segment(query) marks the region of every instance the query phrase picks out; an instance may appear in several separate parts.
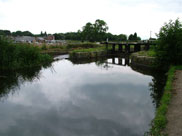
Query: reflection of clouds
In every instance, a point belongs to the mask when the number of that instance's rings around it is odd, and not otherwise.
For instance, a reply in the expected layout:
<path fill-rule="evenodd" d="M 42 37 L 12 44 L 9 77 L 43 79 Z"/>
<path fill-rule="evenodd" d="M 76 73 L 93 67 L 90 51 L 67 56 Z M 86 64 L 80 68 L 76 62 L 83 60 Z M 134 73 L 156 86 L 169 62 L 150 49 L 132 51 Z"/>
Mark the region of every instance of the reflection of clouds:
<path fill-rule="evenodd" d="M 76 118 L 69 117 L 65 117 L 57 110 L 52 109 L 48 110 L 42 110 L 42 112 L 39 112 L 35 114 L 30 113 L 32 112 L 27 112 L 27 116 L 22 116 L 20 111 L 18 116 L 12 116 L 14 120 L 14 123 L 9 126 L 8 130 L 4 128 L 0 131 L 0 135 L 7 136 L 9 136 L 13 134 L 15 136 L 30 136 L 39 134 L 41 136 L 51 136 L 49 135 L 58 136 L 74 136 L 88 136 L 92 135 L 97 136 L 119 136 L 123 134 L 126 136 L 130 136 L 135 135 L 132 130 L 131 128 L 127 128 L 116 122 L 106 119 L 98 119 L 92 116 Z M 13 111 L 17 111 L 21 108 L 15 107 L 18 109 L 13 109 Z M 9 117 L 12 113 L 8 113 Z M 10 118 L 6 119 L 10 121 Z"/>
<path fill-rule="evenodd" d="M 107 85 L 94 86 L 88 85 L 81 89 L 78 89 L 80 93 L 83 93 L 90 98 L 88 99 L 93 101 L 89 102 L 85 101 L 78 101 L 78 103 L 80 102 L 81 107 L 86 107 L 85 111 L 89 111 L 89 113 L 93 114 L 99 118 L 104 119 L 104 118 L 108 118 L 111 120 L 115 120 L 113 121 L 124 123 L 125 125 L 133 128 L 133 131 L 142 129 L 142 131 L 141 132 L 147 129 L 148 121 L 149 123 L 152 117 L 153 119 L 153 107 L 149 94 L 146 90 L 147 88 L 144 86 L 131 86 L 122 84 L 122 90 L 120 84 L 118 85 L 114 85 L 111 84 Z M 135 90 L 132 89 L 135 88 Z"/>
<path fill-rule="evenodd" d="M 109 135 L 120 135 L 124 134 L 129 136 L 134 135 L 141 135 L 148 130 L 148 125 L 153 117 L 154 115 L 154 110 L 148 89 L 148 84 L 151 80 L 151 76 L 145 76 L 133 71 L 128 67 L 119 67 L 115 68 L 115 65 L 110 71 L 99 69 L 94 63 L 74 66 L 67 60 L 63 60 L 54 63 L 55 72 L 50 71 L 50 69 L 46 69 L 42 70 L 42 75 L 43 75 L 39 81 L 24 84 L 20 89 L 18 95 L 13 95 L 3 104 L 0 103 L 0 108 L 6 111 L 0 111 L 0 119 L 4 116 L 9 119 L 2 121 L 7 133 L 0 131 L 0 134 L 8 135 L 13 132 L 20 136 L 26 133 L 29 135 L 33 135 L 31 132 L 42 135 L 67 135 L 65 136 L 90 135 L 100 136 Z"/>

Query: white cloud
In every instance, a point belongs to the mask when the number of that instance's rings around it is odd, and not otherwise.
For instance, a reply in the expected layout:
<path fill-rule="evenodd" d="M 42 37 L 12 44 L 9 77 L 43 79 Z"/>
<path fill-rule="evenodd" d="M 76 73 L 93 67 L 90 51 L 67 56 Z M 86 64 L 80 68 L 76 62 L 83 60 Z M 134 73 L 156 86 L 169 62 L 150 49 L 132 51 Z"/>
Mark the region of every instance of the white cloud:
<path fill-rule="evenodd" d="M 175 19 L 182 15 L 181 6 L 181 1 L 177 0 L 171 1 L 173 0 L 161 1 L 157 0 L 151 1 L 145 0 L 126 0 L 128 1 L 120 0 L 50 0 L 10 0 L 6 1 L 4 0 L 0 0 L 0 29 L 10 29 L 11 31 L 22 30 L 28 30 L 34 33 L 40 33 L 40 31 L 47 31 L 48 33 L 63 32 L 76 31 L 88 22 L 93 22 L 97 19 L 102 19 L 106 21 L 109 27 L 109 32 L 116 34 L 123 33 L 128 35 L 132 33 L 137 32 L 140 37 L 144 38 L 148 38 L 151 30 L 153 34 L 158 32 L 160 27 L 167 21 L 170 19 Z"/>

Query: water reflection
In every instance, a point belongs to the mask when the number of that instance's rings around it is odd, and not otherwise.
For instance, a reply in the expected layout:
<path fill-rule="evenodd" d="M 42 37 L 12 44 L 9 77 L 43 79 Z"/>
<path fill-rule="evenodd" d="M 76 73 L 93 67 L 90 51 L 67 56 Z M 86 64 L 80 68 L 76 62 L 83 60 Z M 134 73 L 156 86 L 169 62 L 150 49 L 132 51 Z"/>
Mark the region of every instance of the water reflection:
<path fill-rule="evenodd" d="M 16 74 L 6 75 L 6 79 L 1 79 L 5 85 L 0 84 L 2 94 L 1 97 L 7 96 L 6 100 L 0 103 L 0 135 L 5 136 L 30 136 L 34 135 L 47 136 L 97 136 L 119 136 L 123 135 L 128 136 L 141 136 L 149 129 L 149 125 L 154 116 L 155 108 L 152 102 L 156 102 L 157 96 L 154 100 L 150 95 L 153 94 L 149 91 L 149 87 L 152 91 L 154 87 L 157 91 L 157 80 L 154 81 L 152 76 L 144 75 L 134 71 L 129 66 L 125 66 L 114 65 L 118 62 L 118 59 L 115 60 L 115 64 L 111 64 L 112 58 L 107 60 L 103 60 L 95 62 L 83 64 L 74 64 L 68 60 L 63 60 L 52 63 L 54 70 L 53 72 L 52 68 L 32 70 L 32 72 L 28 71 L 22 74 L 20 73 Z M 17 91 L 13 95 L 9 92 L 13 90 Z M 150 88 L 148 83 L 152 83 L 153 83 Z M 158 94 L 156 90 L 154 94 Z"/>

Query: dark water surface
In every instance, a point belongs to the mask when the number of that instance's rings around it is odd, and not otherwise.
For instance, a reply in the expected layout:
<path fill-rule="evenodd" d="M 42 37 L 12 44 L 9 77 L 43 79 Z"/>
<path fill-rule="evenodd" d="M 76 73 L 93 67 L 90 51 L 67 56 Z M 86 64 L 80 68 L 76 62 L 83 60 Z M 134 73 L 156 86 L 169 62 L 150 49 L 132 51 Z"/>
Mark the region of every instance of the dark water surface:
<path fill-rule="evenodd" d="M 154 117 L 154 113 L 160 97 L 162 96 L 158 91 L 158 86 L 160 86 L 156 77 L 140 73 L 133 70 L 128 66 L 122 66 L 99 62 L 95 62 L 84 64 L 73 64 L 70 60 L 63 59 L 53 63 L 51 67 L 32 69 L 17 73 L 1 72 L 0 83 L 0 136 L 140 136 L 149 130 L 151 121 Z M 111 58 L 107 61 L 112 63 Z M 117 58 L 114 63 L 118 63 Z"/>

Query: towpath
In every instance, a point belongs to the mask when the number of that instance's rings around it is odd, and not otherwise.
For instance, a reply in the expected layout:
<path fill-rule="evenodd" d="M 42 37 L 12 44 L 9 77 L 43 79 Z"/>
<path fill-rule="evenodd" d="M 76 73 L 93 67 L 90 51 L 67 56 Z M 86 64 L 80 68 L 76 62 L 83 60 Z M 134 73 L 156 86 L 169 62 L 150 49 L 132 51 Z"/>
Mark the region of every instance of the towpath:
<path fill-rule="evenodd" d="M 166 127 L 165 131 L 168 135 L 169 136 L 182 136 L 182 70 L 177 70 L 175 73 L 175 79 L 173 83 L 173 86 L 172 97 L 170 105 L 169 104 L 167 115 L 168 123 Z"/>

